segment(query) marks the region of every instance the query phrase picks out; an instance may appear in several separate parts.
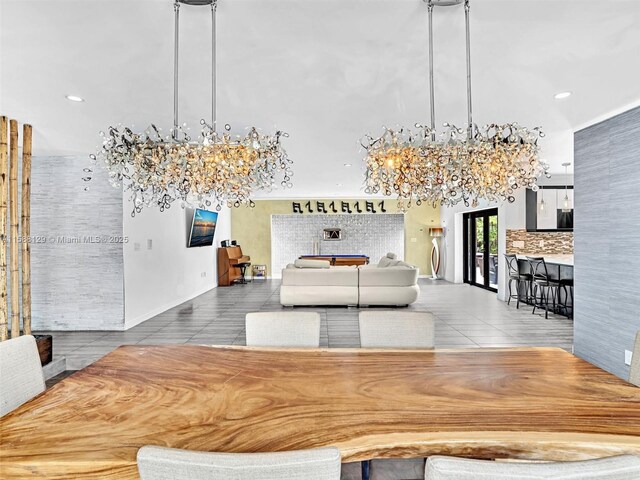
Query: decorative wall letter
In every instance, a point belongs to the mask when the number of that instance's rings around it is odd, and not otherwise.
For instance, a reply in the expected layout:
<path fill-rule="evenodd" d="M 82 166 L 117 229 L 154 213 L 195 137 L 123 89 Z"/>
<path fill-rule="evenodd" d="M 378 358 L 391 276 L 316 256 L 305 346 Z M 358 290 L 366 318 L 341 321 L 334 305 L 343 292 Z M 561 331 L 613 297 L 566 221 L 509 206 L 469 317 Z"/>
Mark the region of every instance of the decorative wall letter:
<path fill-rule="evenodd" d="M 366 211 L 370 213 L 376 213 L 376 209 L 375 211 L 373 202 L 367 201 L 366 202 Z"/>
<path fill-rule="evenodd" d="M 314 212 L 311 207 L 311 203 L 310 201 L 305 204 L 305 208 L 307 208 L 308 213 L 314 213 Z"/>
<path fill-rule="evenodd" d="M 292 207 L 293 213 L 303 214 L 307 213 L 311 214 L 316 213 L 320 213 L 324 214 L 331 213 L 338 213 L 338 209 L 336 207 L 336 201 L 332 201 L 326 206 L 324 201 L 315 201 L 316 209 L 312 209 L 312 201 L 307 201 L 304 205 L 300 202 L 292 202 Z M 374 214 L 379 212 L 383 213 L 387 212 L 384 205 L 384 200 L 377 203 L 378 210 L 376 210 L 374 202 L 363 200 L 365 211 L 357 200 L 352 206 L 349 201 L 340 201 L 340 212 L 349 214 L 356 213 L 360 214 L 364 212 Z"/>

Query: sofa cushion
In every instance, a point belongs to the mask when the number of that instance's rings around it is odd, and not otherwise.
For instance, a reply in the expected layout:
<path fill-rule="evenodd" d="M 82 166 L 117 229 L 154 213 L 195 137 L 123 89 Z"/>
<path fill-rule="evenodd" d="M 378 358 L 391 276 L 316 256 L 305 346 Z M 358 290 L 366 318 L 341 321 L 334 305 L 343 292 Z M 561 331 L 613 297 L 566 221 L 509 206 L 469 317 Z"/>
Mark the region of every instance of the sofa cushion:
<path fill-rule="evenodd" d="M 329 268 L 331 263 L 327 260 L 300 259 L 295 259 L 294 266 L 297 268 Z"/>
<path fill-rule="evenodd" d="M 359 286 L 411 286 L 417 284 L 418 276 L 418 269 L 407 264 L 375 269 L 359 269 Z"/>
<path fill-rule="evenodd" d="M 396 262 L 397 256 L 395 253 L 388 252 L 384 257 L 382 257 L 377 266 L 381 268 L 384 268 L 392 265 L 395 260 Z"/>
<path fill-rule="evenodd" d="M 399 260 L 395 265 L 391 265 L 394 266 L 405 267 L 413 269 L 418 268 L 406 262 L 402 261 Z"/>
<path fill-rule="evenodd" d="M 377 267 L 382 268 L 388 267 L 391 263 L 393 260 L 386 257 L 382 257 L 380 261 L 378 262 Z"/>
<path fill-rule="evenodd" d="M 303 268 L 283 269 L 282 274 L 282 285 L 297 286 L 349 286 L 358 287 L 358 269 L 353 266 L 338 266 L 327 268 Z"/>
<path fill-rule="evenodd" d="M 393 259 L 394 260 L 388 259 L 387 260 L 387 261 L 379 263 L 377 268 L 387 268 L 392 267 L 403 266 L 411 268 L 413 268 L 413 266 L 401 260 Z"/>

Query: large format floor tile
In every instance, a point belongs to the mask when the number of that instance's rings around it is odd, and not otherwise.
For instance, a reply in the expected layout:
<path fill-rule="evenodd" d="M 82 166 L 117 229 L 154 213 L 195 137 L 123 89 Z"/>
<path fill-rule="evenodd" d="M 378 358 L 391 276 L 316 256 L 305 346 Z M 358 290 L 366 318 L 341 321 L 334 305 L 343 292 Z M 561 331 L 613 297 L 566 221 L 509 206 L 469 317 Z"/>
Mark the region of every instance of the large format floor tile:
<path fill-rule="evenodd" d="M 66 356 L 68 370 L 81 369 L 121 345 L 143 344 L 148 345 L 159 344 L 245 345 L 244 316 L 252 311 L 318 311 L 321 315 L 321 346 L 330 348 L 359 347 L 358 308 L 336 307 L 312 307 L 285 309 L 279 303 L 279 280 L 263 280 L 244 285 L 217 288 L 140 324 L 124 332 L 38 332 L 53 334 L 54 356 Z M 532 315 L 530 307 L 523 305 L 518 309 L 497 300 L 494 293 L 467 285 L 457 285 L 442 281 L 421 280 L 421 291 L 418 301 L 407 309 L 431 311 L 436 317 L 436 348 L 502 347 L 515 346 L 552 346 L 571 350 L 573 339 L 573 323 L 565 317 L 552 315 L 546 320 L 543 313 Z"/>
<path fill-rule="evenodd" d="M 283 309 L 279 302 L 279 281 L 268 280 L 244 285 L 215 289 L 159 315 L 125 332 L 52 332 L 55 356 L 66 356 L 68 370 L 81 369 L 121 345 L 142 344 L 146 345 L 185 344 L 218 345 L 244 345 L 246 341 L 244 320 L 246 313 L 254 311 L 278 311 Z M 550 315 L 549 319 L 544 319 L 544 314 L 531 315 L 531 307 L 521 306 L 520 310 L 497 300 L 495 294 L 469 285 L 456 285 L 441 281 L 421 280 L 421 293 L 417 302 L 407 309 L 430 311 L 436 315 L 436 348 L 508 347 L 513 346 L 552 346 L 570 350 L 573 342 L 573 323 L 565 317 Z M 335 348 L 360 346 L 357 308 L 334 307 L 284 309 L 290 311 L 318 311 L 321 316 L 321 346 Z M 410 460 L 374 461 L 371 468 L 371 480 L 423 479 L 424 463 L 419 458 Z M 357 480 L 361 479 L 359 463 L 343 464 L 342 480 Z M 69 372 L 54 378 L 53 382 L 63 379 Z"/>

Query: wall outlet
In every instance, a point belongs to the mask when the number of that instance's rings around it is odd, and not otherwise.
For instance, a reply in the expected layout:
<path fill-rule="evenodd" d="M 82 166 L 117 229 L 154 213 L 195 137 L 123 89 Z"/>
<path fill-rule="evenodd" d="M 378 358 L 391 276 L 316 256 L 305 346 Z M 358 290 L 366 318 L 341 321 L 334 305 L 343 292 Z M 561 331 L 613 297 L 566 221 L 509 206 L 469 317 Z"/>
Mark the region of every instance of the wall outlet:
<path fill-rule="evenodd" d="M 633 352 L 628 350 L 625 350 L 625 364 L 627 365 L 631 365 L 632 358 L 633 354 Z"/>
<path fill-rule="evenodd" d="M 523 241 L 513 241 L 512 244 L 513 247 L 516 248 L 524 248 L 525 246 L 525 242 Z"/>
<path fill-rule="evenodd" d="M 545 244 L 545 241 L 544 240 L 540 240 L 539 243 L 539 247 L 543 248 Z"/>
<path fill-rule="evenodd" d="M 148 250 L 152 250 L 153 246 L 153 244 L 152 239 L 148 239 L 147 242 L 147 248 Z"/>
<path fill-rule="evenodd" d="M 140 251 L 141 247 L 140 243 L 134 242 L 134 251 Z"/>
<path fill-rule="evenodd" d="M 201 276 L 202 278 L 206 277 L 207 274 L 206 271 L 205 271 L 201 273 Z"/>
<path fill-rule="evenodd" d="M 410 243 L 415 243 L 417 242 L 417 238 L 413 237 L 412 237 L 410 241 L 412 242 Z"/>

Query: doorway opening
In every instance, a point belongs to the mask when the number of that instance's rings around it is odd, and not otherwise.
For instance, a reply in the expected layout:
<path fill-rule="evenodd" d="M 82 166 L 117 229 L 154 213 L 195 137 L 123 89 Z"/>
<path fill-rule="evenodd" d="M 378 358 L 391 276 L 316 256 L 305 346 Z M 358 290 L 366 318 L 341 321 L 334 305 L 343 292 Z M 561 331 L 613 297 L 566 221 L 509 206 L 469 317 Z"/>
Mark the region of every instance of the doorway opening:
<path fill-rule="evenodd" d="M 498 266 L 499 262 L 498 251 L 498 208 L 467 213 L 463 214 L 464 230 L 464 282 L 496 292 L 498 287 Z"/>

